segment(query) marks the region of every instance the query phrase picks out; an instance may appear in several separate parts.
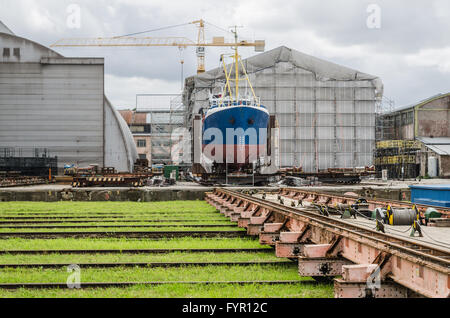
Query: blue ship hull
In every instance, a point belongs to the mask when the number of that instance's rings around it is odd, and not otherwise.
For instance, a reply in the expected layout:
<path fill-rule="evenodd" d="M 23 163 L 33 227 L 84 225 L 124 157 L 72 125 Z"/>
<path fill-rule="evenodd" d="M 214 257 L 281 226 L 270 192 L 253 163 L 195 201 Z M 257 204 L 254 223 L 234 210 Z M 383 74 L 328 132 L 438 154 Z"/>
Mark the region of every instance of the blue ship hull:
<path fill-rule="evenodd" d="M 249 163 L 249 159 L 254 158 L 248 155 L 253 152 L 257 157 L 261 155 L 261 149 L 266 149 L 267 137 L 267 131 L 269 123 L 269 114 L 266 108 L 261 106 L 244 106 L 239 106 L 218 107 L 208 110 L 203 123 L 203 150 L 208 145 L 213 145 L 216 149 L 221 148 L 223 152 L 222 162 L 234 163 Z M 227 130 L 229 128 L 234 130 L 242 128 L 244 132 L 252 132 L 257 135 L 253 138 L 248 137 L 242 138 L 234 137 L 233 140 L 227 140 Z M 207 151 L 203 153 L 211 159 L 220 162 L 214 152 L 210 155 Z M 211 134 L 215 135 L 219 130 L 222 135 L 222 140 L 216 140 L 216 138 L 211 138 Z M 230 161 L 230 154 L 234 154 L 231 158 L 235 158 Z M 244 162 L 237 159 L 244 157 Z M 213 130 L 207 131 L 211 128 Z"/>

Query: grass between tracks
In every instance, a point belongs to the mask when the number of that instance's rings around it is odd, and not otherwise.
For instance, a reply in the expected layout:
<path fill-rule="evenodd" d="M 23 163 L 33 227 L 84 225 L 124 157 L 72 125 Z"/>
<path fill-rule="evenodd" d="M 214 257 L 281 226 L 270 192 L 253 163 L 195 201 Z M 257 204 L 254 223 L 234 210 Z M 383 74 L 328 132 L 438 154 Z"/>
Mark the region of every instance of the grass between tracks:
<path fill-rule="evenodd" d="M 211 266 L 201 267 L 191 266 L 176 268 L 129 268 L 125 267 L 107 268 L 81 268 L 81 282 L 118 282 L 177 281 L 244 281 L 267 280 L 292 280 L 299 281 L 312 279 L 300 277 L 297 272 L 299 267 L 293 262 L 288 265 L 254 265 L 242 267 L 243 266 Z M 37 268 L 29 269 L 17 268 L 0 270 L 0 283 L 43 283 L 47 282 L 60 283 L 66 283 L 68 276 L 67 268 L 64 266 L 59 269 L 41 269 Z"/>
<path fill-rule="evenodd" d="M 206 203 L 201 201 L 177 201 L 173 202 L 57 202 L 53 203 L 39 202 L 0 202 L 0 220 L 9 221 L 3 217 L 43 217 L 38 220 L 60 221 L 59 225 L 100 225 L 105 220 L 117 221 L 107 228 L 78 229 L 74 228 L 62 229 L 54 228 L 59 232 L 75 231 L 80 232 L 97 231 L 101 232 L 122 231 L 202 231 L 239 230 L 236 226 Z M 192 285 L 174 284 L 161 286 L 138 286 L 118 288 L 68 290 L 64 289 L 32 290 L 23 289 L 15 290 L 0 290 L 0 297 L 333 297 L 333 285 L 243 285 Z M 214 266 L 199 267 L 189 266 L 177 268 L 81 268 L 81 282 L 94 282 L 201 281 L 311 280 L 299 276 L 297 266 L 294 262 L 288 265 Z M 108 249 L 119 250 L 134 249 L 246 248 L 271 248 L 259 245 L 256 238 L 199 238 L 185 237 L 160 240 L 153 240 L 130 238 L 72 238 L 40 239 L 12 238 L 0 240 L 0 250 L 50 250 L 61 249 L 65 250 Z M 0 254 L 0 263 L 61 263 L 156 262 L 181 262 L 285 261 L 284 259 L 277 259 L 273 251 L 253 253 L 238 252 L 232 253 L 189 253 L 177 252 L 166 254 L 66 254 L 17 255 Z M 26 268 L 0 269 L 0 283 L 37 283 L 54 282 L 65 283 L 69 275 L 65 266 L 56 269 Z M 179 228 L 118 228 L 113 225 L 130 225 L 147 224 L 141 219 L 167 220 L 156 225 L 175 224 L 188 226 Z M 0 232 L 47 232 L 53 229 L 8 229 L 2 228 Z M 225 228 L 196 228 L 193 224 L 230 224 Z M 94 221 L 83 223 L 69 223 L 74 220 L 86 220 L 80 216 L 95 216 Z M 111 216 L 118 216 L 137 222 L 127 223 L 120 223 L 121 219 L 115 219 Z M 47 219 L 52 216 L 70 216 L 72 219 Z M 173 219 L 190 220 L 185 222 L 169 223 Z"/>
<path fill-rule="evenodd" d="M 220 225 L 233 226 L 237 225 L 224 220 L 223 221 L 213 221 L 202 223 L 197 221 L 177 222 L 159 222 L 155 223 L 145 222 L 119 222 L 119 221 L 112 223 L 98 222 L 76 223 L 69 222 L 53 223 L 48 223 L 8 224 L 0 224 L 0 229 L 5 229 L 19 227 L 29 228 L 50 227 L 67 227 L 72 226 L 72 227 L 95 226 L 109 226 L 107 227 L 125 226 L 129 227 L 131 223 L 134 227 L 135 225 L 151 227 L 172 226 L 192 226 L 194 227 L 199 225 L 203 226 L 208 225 Z"/>
<path fill-rule="evenodd" d="M 128 249 L 147 249 L 196 248 L 269 248 L 268 246 L 261 246 L 257 240 L 245 237 L 241 238 L 198 238 L 185 237 L 181 238 L 175 238 L 163 240 L 152 240 L 129 238 L 97 238 L 83 239 L 69 238 L 47 239 L 35 239 L 31 240 L 23 238 L 15 238 L 0 240 L 0 250 L 22 250 L 71 249 L 79 250 L 90 249 L 115 249 L 119 250 Z"/>
<path fill-rule="evenodd" d="M 287 260 L 278 258 L 271 252 L 248 253 L 244 252 L 220 253 L 196 253 L 175 252 L 164 254 L 86 254 L 81 255 L 71 254 L 57 254 L 29 255 L 21 254 L 13 255 L 5 254 L 0 256 L 0 264 L 16 264 L 39 263 L 62 263 L 67 264 L 90 263 L 146 262 L 223 262 L 246 261 L 285 261 Z"/>
<path fill-rule="evenodd" d="M 93 214 L 103 212 L 121 212 L 125 214 L 130 214 L 154 212 L 193 212 L 202 213 L 206 212 L 215 213 L 215 208 L 209 205 L 204 201 L 179 201 L 157 202 L 124 202 L 119 202 L 0 202 L 0 215 L 10 214 L 17 214 L 17 212 L 30 212 L 35 213 L 44 212 L 59 212 L 65 214 L 73 213 L 74 214 L 86 214 L 86 212 L 93 212 Z"/>
<path fill-rule="evenodd" d="M 0 290 L 0 297 L 5 298 L 10 297 L 33 298 L 88 298 L 92 297 L 99 298 L 202 298 L 307 298 L 333 298 L 333 285 L 300 286 L 298 285 L 264 285 L 260 284 L 248 285 L 233 285 L 229 284 L 209 285 L 192 285 L 174 284 L 165 286 L 137 286 L 121 288 L 89 289 L 82 289 L 62 290 L 58 289 L 36 290 L 25 289 L 13 290 Z"/>
<path fill-rule="evenodd" d="M 73 232 L 103 232 L 107 233 L 116 232 L 166 232 L 189 231 L 233 231 L 245 231 L 242 229 L 240 229 L 235 226 L 231 225 L 228 227 L 199 227 L 191 226 L 187 225 L 186 227 L 144 227 L 140 228 L 126 227 L 122 227 L 118 228 L 113 226 L 109 227 L 89 228 L 35 228 L 37 229 L 29 228 L 0 228 L 0 233 L 9 233 L 24 232 L 28 233 L 39 232 L 56 232 L 60 233 Z"/>
<path fill-rule="evenodd" d="M 232 225 L 236 225 L 236 223 L 232 223 L 228 221 L 223 219 L 203 220 L 194 220 L 184 219 L 180 221 L 171 219 L 167 221 L 160 220 L 157 219 L 144 221 L 142 220 L 130 220 L 125 222 L 119 219 L 109 222 L 104 220 L 100 220 L 80 222 L 57 220 L 49 222 L 47 221 L 41 223 L 41 221 L 38 222 L 34 221 L 20 222 L 0 223 L 0 227 L 30 226 L 80 226 L 103 225 L 115 226 L 120 225 L 130 225 L 130 223 L 134 225 L 146 225 L 150 226 L 159 225 L 194 225 L 215 224 Z M 154 221 L 158 220 L 158 222 Z"/>

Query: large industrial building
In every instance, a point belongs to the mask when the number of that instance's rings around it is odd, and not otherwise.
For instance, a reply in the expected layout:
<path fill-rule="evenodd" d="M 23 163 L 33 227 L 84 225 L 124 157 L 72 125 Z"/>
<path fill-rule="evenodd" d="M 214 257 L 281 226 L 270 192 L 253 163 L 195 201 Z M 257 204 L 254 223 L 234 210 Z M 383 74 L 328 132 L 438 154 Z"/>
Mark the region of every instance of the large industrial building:
<path fill-rule="evenodd" d="M 101 167 L 113 167 L 120 171 L 131 171 L 138 154 L 127 124 L 104 95 L 104 60 L 100 58 L 66 58 L 54 51 L 30 40 L 17 36 L 3 24 L 0 24 L 0 148 L 46 148 L 52 156 L 57 156 L 60 170 L 65 164 L 74 164 L 80 167 L 95 164 Z"/>
<path fill-rule="evenodd" d="M 377 121 L 377 148 L 377 164 L 378 170 L 388 170 L 390 178 L 397 178 L 401 177 L 412 178 L 419 176 L 442 177 L 450 177 L 450 93 L 436 95 L 415 104 L 398 108 L 391 112 L 378 116 Z"/>
<path fill-rule="evenodd" d="M 243 61 L 256 94 L 272 115 L 276 115 L 280 128 L 280 155 L 282 167 L 302 167 L 305 172 L 315 172 L 322 169 L 335 168 L 349 168 L 369 166 L 373 164 L 373 152 L 375 148 L 375 115 L 376 103 L 382 98 L 383 88 L 381 80 L 377 77 L 307 55 L 283 46 L 244 60 Z M 186 127 L 192 127 L 192 117 L 208 107 L 209 93 L 221 93 L 225 80 L 223 68 L 218 68 L 186 79 L 183 97 L 187 110 L 185 121 Z"/>

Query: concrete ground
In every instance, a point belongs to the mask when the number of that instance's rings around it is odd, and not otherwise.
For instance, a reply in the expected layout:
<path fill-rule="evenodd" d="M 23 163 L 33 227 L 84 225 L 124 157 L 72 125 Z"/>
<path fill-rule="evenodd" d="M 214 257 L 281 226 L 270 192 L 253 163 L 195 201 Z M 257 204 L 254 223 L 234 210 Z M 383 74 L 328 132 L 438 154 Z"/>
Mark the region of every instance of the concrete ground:
<path fill-rule="evenodd" d="M 365 188 L 382 189 L 407 189 L 409 185 L 445 184 L 450 184 L 450 179 L 425 179 L 419 182 L 414 180 L 400 181 L 395 181 L 391 180 L 384 182 L 380 180 L 371 179 L 367 179 L 356 185 L 334 185 L 312 186 L 296 187 L 300 189 L 306 189 L 316 191 L 325 191 L 330 190 L 349 191 L 360 190 Z M 49 184 L 47 185 L 37 185 L 0 188 L 0 191 L 61 191 L 67 189 L 76 190 L 76 189 L 99 190 L 121 190 L 136 189 L 131 187 L 100 187 L 78 188 L 74 188 L 70 185 L 58 184 Z M 215 187 L 204 186 L 191 182 L 177 182 L 176 185 L 165 187 L 142 187 L 137 189 L 148 190 L 162 189 L 179 190 L 192 189 L 209 191 Z M 251 186 L 232 186 L 229 188 L 244 189 L 251 189 Z M 255 187 L 259 189 L 277 189 L 278 186 L 271 185 L 273 186 L 261 187 Z"/>
<path fill-rule="evenodd" d="M 378 186 L 396 188 L 406 188 L 411 185 L 425 185 L 446 184 L 450 184 L 450 179 L 423 179 L 420 181 L 412 179 L 413 180 L 407 180 L 403 181 L 397 180 L 393 180 L 383 181 L 378 179 L 374 180 L 368 179 L 363 181 L 362 180 L 361 185 L 373 186 Z"/>

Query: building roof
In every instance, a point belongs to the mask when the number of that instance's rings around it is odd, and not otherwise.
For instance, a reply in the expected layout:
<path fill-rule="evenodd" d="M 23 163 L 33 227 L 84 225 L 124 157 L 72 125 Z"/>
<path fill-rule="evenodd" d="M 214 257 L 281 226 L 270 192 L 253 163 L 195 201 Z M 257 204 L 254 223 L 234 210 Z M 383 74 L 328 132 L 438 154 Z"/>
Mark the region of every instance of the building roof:
<path fill-rule="evenodd" d="M 6 33 L 11 35 L 15 35 L 14 34 L 1 20 L 0 23 L 0 33 Z"/>
<path fill-rule="evenodd" d="M 389 114 L 400 112 L 411 109 L 413 108 L 422 106 L 428 103 L 441 98 L 444 97 L 450 96 L 450 93 L 440 93 L 428 98 L 421 101 L 416 104 L 401 106 L 397 108 L 396 108 Z"/>
<path fill-rule="evenodd" d="M 104 116 L 110 120 L 103 122 L 104 127 L 104 137 L 109 142 L 104 142 L 104 145 L 110 145 L 110 151 L 106 150 L 107 146 L 103 148 L 103 157 L 111 156 L 113 162 L 120 161 L 125 163 L 118 154 L 118 149 L 123 144 L 125 151 L 124 156 L 127 160 L 126 164 L 128 171 L 132 171 L 134 162 L 138 156 L 137 149 L 130 131 L 127 124 L 117 111 L 104 95 L 103 106 L 106 113 L 112 116 Z M 0 43 L 7 45 L 21 45 L 26 48 L 26 54 L 20 55 L 20 63 L 61 64 L 82 64 L 86 63 L 90 65 L 95 64 L 103 64 L 103 59 L 89 58 L 66 58 L 57 52 L 38 43 L 22 37 L 17 36 L 13 33 L 0 21 Z M 0 68 L 6 63 L 0 58 Z M 77 121 L 76 123 L 83 127 L 84 121 Z M 12 63 L 11 64 L 16 65 L 19 63 Z"/>
<path fill-rule="evenodd" d="M 382 95 L 383 91 L 383 84 L 379 77 L 365 73 L 343 66 L 312 56 L 306 54 L 284 46 L 279 47 L 271 50 L 251 57 L 243 60 L 245 66 L 248 73 L 252 73 L 274 66 L 279 62 L 289 62 L 298 67 L 311 72 L 315 74 L 316 79 L 322 81 L 331 81 L 335 80 L 346 81 L 362 81 L 364 80 L 373 81 L 378 94 Z M 226 78 L 222 68 L 216 68 L 204 73 L 194 76 L 197 85 L 204 86 L 208 86 L 209 82 L 221 78 Z"/>
<path fill-rule="evenodd" d="M 450 190 L 450 184 L 438 184 L 434 185 L 410 185 L 409 188 L 418 189 L 425 189 L 438 190 L 442 190 L 446 191 Z"/>
<path fill-rule="evenodd" d="M 424 145 L 428 148 L 439 155 L 450 155 L 450 144 L 446 145 Z"/>
<path fill-rule="evenodd" d="M 418 137 L 417 139 L 420 141 L 428 148 L 439 155 L 450 155 L 450 137 L 437 137 L 433 138 L 429 137 Z"/>

